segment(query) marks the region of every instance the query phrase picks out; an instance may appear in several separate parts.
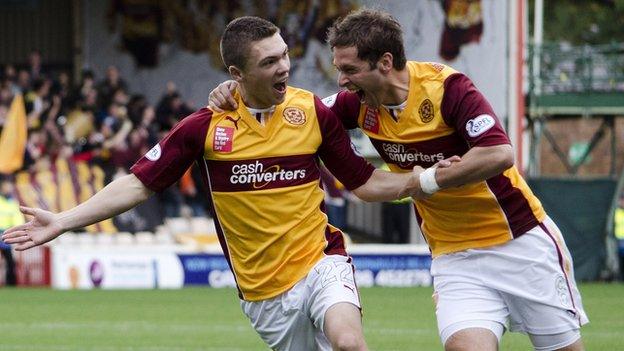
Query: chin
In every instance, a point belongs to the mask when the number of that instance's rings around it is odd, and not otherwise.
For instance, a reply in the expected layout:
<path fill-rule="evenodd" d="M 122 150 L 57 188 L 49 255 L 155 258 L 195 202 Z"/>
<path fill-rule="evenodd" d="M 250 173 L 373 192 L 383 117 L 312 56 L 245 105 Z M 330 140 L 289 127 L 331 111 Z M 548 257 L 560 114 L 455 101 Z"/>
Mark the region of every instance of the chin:
<path fill-rule="evenodd" d="M 282 96 L 278 98 L 274 99 L 273 103 L 274 105 L 278 105 L 284 102 L 285 100 L 285 95 Z"/>

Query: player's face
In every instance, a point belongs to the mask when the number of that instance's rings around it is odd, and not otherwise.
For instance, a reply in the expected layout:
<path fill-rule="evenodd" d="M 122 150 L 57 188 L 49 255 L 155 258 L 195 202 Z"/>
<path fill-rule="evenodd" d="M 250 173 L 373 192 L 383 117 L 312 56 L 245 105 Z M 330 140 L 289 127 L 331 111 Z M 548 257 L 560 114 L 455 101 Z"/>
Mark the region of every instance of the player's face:
<path fill-rule="evenodd" d="M 353 46 L 351 47 L 333 47 L 333 62 L 339 73 L 338 80 L 338 84 L 342 87 L 354 92 L 358 93 L 365 103 L 375 106 L 379 104 L 376 97 L 381 86 L 381 76 L 376 66 L 371 68 L 370 63 L 357 57 L 357 48 Z"/>
<path fill-rule="evenodd" d="M 288 47 L 278 32 L 270 37 L 251 43 L 245 69 L 241 73 L 241 78 L 239 82 L 245 103 L 250 107 L 259 108 L 265 108 L 282 103 L 284 101 L 289 74 L 290 64 L 288 53 Z"/>

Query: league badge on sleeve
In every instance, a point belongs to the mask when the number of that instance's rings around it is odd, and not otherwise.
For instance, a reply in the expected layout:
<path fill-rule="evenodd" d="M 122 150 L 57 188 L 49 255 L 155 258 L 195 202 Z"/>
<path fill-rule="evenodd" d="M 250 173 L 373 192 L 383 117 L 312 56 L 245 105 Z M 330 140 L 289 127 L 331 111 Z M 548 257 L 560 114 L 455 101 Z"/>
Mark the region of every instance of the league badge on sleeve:
<path fill-rule="evenodd" d="M 321 100 L 326 107 L 331 108 L 335 104 L 337 97 L 338 93 L 336 93 L 332 95 L 324 98 Z"/>
<path fill-rule="evenodd" d="M 470 137 L 476 137 L 484 133 L 495 125 L 495 121 L 493 117 L 487 114 L 483 114 L 467 121 L 466 125 L 466 129 Z"/>
<path fill-rule="evenodd" d="M 145 155 L 146 158 L 151 161 L 156 161 L 160 158 L 162 151 L 161 153 L 161 148 L 159 144 L 156 144 L 153 148 L 148 151 Z"/>

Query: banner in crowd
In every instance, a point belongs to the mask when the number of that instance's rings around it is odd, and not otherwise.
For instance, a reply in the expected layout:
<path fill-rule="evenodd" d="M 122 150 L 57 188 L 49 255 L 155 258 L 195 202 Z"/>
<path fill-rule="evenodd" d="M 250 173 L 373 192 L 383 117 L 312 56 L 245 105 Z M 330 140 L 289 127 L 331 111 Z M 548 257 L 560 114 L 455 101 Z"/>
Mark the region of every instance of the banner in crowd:
<path fill-rule="evenodd" d="M 18 170 L 23 166 L 25 149 L 27 140 L 27 118 L 23 96 L 20 94 L 16 94 L 9 108 L 0 136 L 0 173 L 6 174 L 10 174 Z"/>

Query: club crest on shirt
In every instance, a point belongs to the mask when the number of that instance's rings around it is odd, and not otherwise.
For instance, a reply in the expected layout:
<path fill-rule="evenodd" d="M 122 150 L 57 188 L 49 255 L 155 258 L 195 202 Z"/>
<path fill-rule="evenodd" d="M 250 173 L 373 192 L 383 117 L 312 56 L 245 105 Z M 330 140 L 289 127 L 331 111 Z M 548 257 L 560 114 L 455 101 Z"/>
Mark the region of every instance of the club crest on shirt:
<path fill-rule="evenodd" d="M 233 140 L 234 128 L 230 127 L 225 127 L 217 126 L 215 129 L 213 141 L 213 151 L 218 152 L 232 152 Z"/>
<path fill-rule="evenodd" d="M 423 123 L 427 123 L 433 120 L 434 116 L 434 108 L 433 104 L 430 99 L 425 99 L 421 104 L 418 110 L 420 118 Z"/>
<path fill-rule="evenodd" d="M 378 110 L 373 108 L 367 107 L 364 119 L 362 128 L 367 131 L 377 134 L 379 133 L 379 115 Z"/>
<path fill-rule="evenodd" d="M 294 107 L 289 107 L 284 109 L 283 114 L 284 119 L 289 123 L 293 125 L 302 125 L 306 122 L 306 118 L 305 113 L 304 111 L 298 108 Z"/>

